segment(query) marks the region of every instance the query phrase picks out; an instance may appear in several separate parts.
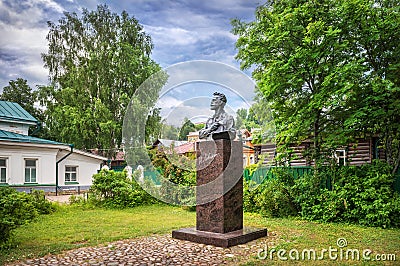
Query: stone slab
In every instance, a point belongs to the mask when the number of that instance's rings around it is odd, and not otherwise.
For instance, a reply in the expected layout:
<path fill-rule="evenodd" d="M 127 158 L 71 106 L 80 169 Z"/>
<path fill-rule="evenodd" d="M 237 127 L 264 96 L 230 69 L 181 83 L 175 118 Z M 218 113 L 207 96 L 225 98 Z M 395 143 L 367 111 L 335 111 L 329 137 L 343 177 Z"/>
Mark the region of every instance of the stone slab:
<path fill-rule="evenodd" d="M 267 236 L 267 229 L 254 228 L 250 227 L 244 227 L 243 229 L 234 231 L 227 233 L 217 233 L 197 230 L 193 227 L 194 228 L 185 228 L 173 231 L 172 233 L 172 237 L 178 239 L 185 240 L 197 243 L 216 246 L 225 248 L 237 245 L 246 243 L 259 238 Z"/>
<path fill-rule="evenodd" d="M 243 166 L 242 143 L 239 141 L 233 141 L 221 139 L 213 141 L 196 142 L 197 148 L 197 185 L 196 230 L 218 233 L 227 233 L 233 231 L 239 230 L 243 228 L 243 178 L 242 180 Z M 201 158 L 213 158 L 210 160 L 204 160 Z M 203 184 L 210 184 L 203 188 Z"/>

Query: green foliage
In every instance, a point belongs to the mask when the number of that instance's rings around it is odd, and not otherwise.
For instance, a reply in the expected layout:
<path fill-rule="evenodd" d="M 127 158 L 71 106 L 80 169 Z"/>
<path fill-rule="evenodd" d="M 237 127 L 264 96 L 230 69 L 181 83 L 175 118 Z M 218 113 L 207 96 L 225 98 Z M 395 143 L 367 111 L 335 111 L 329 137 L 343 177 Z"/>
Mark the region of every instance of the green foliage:
<path fill-rule="evenodd" d="M 392 173 L 397 171 L 400 161 L 400 114 L 400 45 L 398 41 L 400 37 L 400 9 L 397 1 L 387 0 L 383 1 L 354 0 L 343 2 L 340 12 L 349 30 L 345 32 L 346 37 L 351 41 L 353 57 L 358 58 L 364 67 L 362 80 L 359 80 L 359 86 L 355 87 L 349 96 L 349 109 L 352 113 L 345 125 L 349 129 L 381 137 L 381 143 L 386 152 L 387 162 L 394 167 Z"/>
<path fill-rule="evenodd" d="M 35 208 L 38 212 L 40 214 L 49 214 L 57 210 L 54 204 L 47 200 L 46 200 L 45 196 L 44 191 L 40 190 L 34 190 L 28 195 L 31 196 L 33 199 L 33 204 Z"/>
<path fill-rule="evenodd" d="M 191 121 L 186 117 L 185 117 L 182 124 L 181 129 L 180 127 L 178 139 L 181 140 L 187 140 L 187 135 L 191 132 L 197 131 L 196 130 L 196 128 L 192 121 Z"/>
<path fill-rule="evenodd" d="M 90 195 L 91 202 L 97 205 L 113 208 L 119 208 L 134 207 L 139 205 L 155 203 L 157 201 L 139 186 L 135 180 L 130 180 L 127 176 L 126 171 L 120 172 L 116 172 L 112 170 L 103 170 L 93 176 L 93 183 L 90 189 L 91 197 Z"/>
<path fill-rule="evenodd" d="M 286 169 L 274 168 L 273 173 L 274 178 L 269 179 L 265 180 L 259 188 L 261 191 L 257 198 L 257 205 L 260 209 L 260 214 L 271 217 L 282 217 L 295 216 L 299 213 L 299 208 L 295 201 L 295 196 L 292 187 L 294 183 L 294 179 L 292 174 Z"/>
<path fill-rule="evenodd" d="M 275 139 L 275 125 L 272 112 L 271 105 L 262 95 L 261 93 L 258 93 L 255 98 L 255 103 L 248 109 L 238 109 L 237 114 L 235 126 L 238 129 L 246 129 L 252 132 L 252 143 L 257 144 L 269 142 Z"/>
<path fill-rule="evenodd" d="M 386 228 L 391 227 L 400 227 L 400 194 L 393 189 L 394 178 L 391 172 L 392 167 L 385 162 L 376 160 L 371 164 L 367 164 L 360 166 L 326 166 L 313 171 L 308 171 L 298 177 L 291 168 L 273 168 L 267 179 L 258 186 L 252 181 L 244 181 L 244 210 L 250 212 L 256 212 L 269 217 L 283 217 L 300 215 L 304 219 L 315 221 L 330 222 L 339 222 Z"/>
<path fill-rule="evenodd" d="M 321 169 L 317 175 L 306 175 L 296 181 L 295 189 L 298 196 L 296 200 L 301 207 L 301 214 L 304 219 L 314 220 L 328 222 L 341 222 L 354 223 L 367 226 L 386 227 L 393 227 L 399 225 L 398 219 L 399 209 L 399 198 L 397 194 L 393 189 L 393 176 L 389 165 L 380 161 L 376 161 L 372 164 L 367 164 L 359 167 L 353 166 L 345 166 Z M 328 190 L 321 184 L 321 180 L 325 180 L 329 178 L 332 178 L 332 190 Z"/>
<path fill-rule="evenodd" d="M 10 246 L 10 238 L 14 229 L 33 220 L 40 214 L 47 214 L 52 212 L 56 209 L 52 204 L 45 199 L 43 191 L 35 191 L 31 194 L 21 193 L 12 188 L 2 187 L 0 190 L 0 249 Z"/>
<path fill-rule="evenodd" d="M 162 123 L 161 136 L 161 138 L 166 139 L 177 140 L 178 138 L 179 132 L 179 128 L 172 125 L 167 125 L 169 124 Z"/>
<path fill-rule="evenodd" d="M 153 144 L 160 136 L 161 134 L 161 130 L 162 126 L 161 123 L 160 108 L 155 108 L 150 111 L 150 112 L 147 119 L 145 129 L 145 143 L 149 145 Z"/>
<path fill-rule="evenodd" d="M 192 186 L 196 185 L 196 179 L 195 162 L 194 158 L 189 158 L 183 155 L 179 155 L 174 153 L 168 154 L 160 150 L 154 149 L 149 152 L 152 162 L 153 166 L 163 175 L 165 179 L 177 184 L 185 186 Z"/>
<path fill-rule="evenodd" d="M 8 101 L 17 103 L 29 113 L 37 119 L 40 111 L 35 108 L 34 105 L 37 96 L 35 92 L 33 92 L 31 87 L 27 84 L 27 80 L 20 78 L 15 79 L 17 80 L 10 80 L 9 85 L 3 88 L 3 92 L 0 96 L 0 100 Z"/>
<path fill-rule="evenodd" d="M 130 100 L 141 84 L 152 74 L 161 69 L 149 56 L 153 47 L 150 36 L 145 33 L 142 27 L 135 18 L 129 16 L 124 10 L 120 15 L 111 12 L 106 5 L 99 5 L 95 11 L 83 10 L 81 18 L 75 13 L 64 12 L 64 17 L 56 23 L 48 22 L 49 30 L 47 37 L 49 49 L 47 53 L 42 55 L 45 66 L 49 71 L 50 86 L 41 87 L 39 91 L 41 104 L 46 107 L 46 115 L 45 124 L 50 131 L 52 139 L 67 143 L 74 143 L 77 148 L 86 149 L 113 149 L 121 144 L 123 119 Z M 153 130 L 157 128 L 159 116 L 154 111 L 150 116 L 154 118 L 148 123 Z M 146 118 L 150 109 L 134 104 L 132 108 L 139 108 L 142 115 Z M 150 103 L 159 97 L 152 92 L 146 91 Z"/>
<path fill-rule="evenodd" d="M 247 109 L 243 108 L 239 109 L 238 109 L 236 113 L 237 117 L 236 115 L 235 127 L 238 129 L 245 128 L 245 121 L 247 118 Z"/>
<path fill-rule="evenodd" d="M 256 190 L 256 184 L 255 182 L 250 180 L 248 181 L 244 179 L 243 180 L 243 210 L 246 212 L 253 212 L 255 213 L 259 211 L 259 209 L 257 205 L 257 196 L 260 194 L 260 190 Z"/>
<path fill-rule="evenodd" d="M 27 80 L 20 78 L 15 79 L 17 80 L 10 80 L 9 85 L 3 88 L 3 92 L 0 96 L 0 100 L 8 101 L 17 103 L 24 109 L 39 121 L 43 121 L 43 113 L 41 110 L 34 107 L 35 102 L 38 98 L 38 94 L 37 91 L 33 91 L 31 87 L 27 84 Z M 36 129 L 31 127 L 29 133 L 31 133 Z M 40 132 L 40 136 L 45 136 L 45 132 Z"/>
<path fill-rule="evenodd" d="M 354 137 L 379 135 L 383 139 L 382 144 L 386 151 L 388 163 L 393 166 L 393 173 L 397 172 L 400 162 L 400 130 L 399 126 L 400 102 L 400 49 L 398 40 L 400 36 L 400 10 L 396 1 L 352 0 L 325 0 L 317 1 L 284 0 L 270 2 L 257 8 L 255 21 L 249 23 L 233 20 L 233 33 L 239 36 L 236 45 L 238 49 L 237 59 L 241 61 L 241 68 L 254 67 L 253 76 L 257 83 L 260 91 L 272 108 L 277 131 L 277 141 L 280 152 L 285 153 L 288 145 L 301 142 L 307 139 L 313 142 L 309 149 L 310 158 L 316 161 L 328 155 L 330 150 L 349 143 Z M 255 141 L 263 141 L 260 136 L 256 136 Z"/>
<path fill-rule="evenodd" d="M 180 203 L 187 206 L 193 206 L 195 203 L 195 198 L 196 196 L 192 187 L 196 185 L 196 178 L 195 161 L 193 157 L 190 158 L 183 155 L 180 155 L 173 152 L 167 154 L 164 151 L 154 149 L 149 152 L 150 154 L 153 166 L 160 172 L 163 177 L 161 180 L 161 185 L 160 193 L 168 198 L 170 202 Z"/>
<path fill-rule="evenodd" d="M 299 207 L 295 200 L 295 193 L 293 189 L 294 181 L 293 174 L 286 168 L 281 169 L 276 167 L 273 171 L 273 178 L 266 179 L 258 186 L 252 181 L 244 181 L 244 211 L 253 212 L 257 211 L 264 216 L 273 217 L 286 217 L 298 215 Z"/>
<path fill-rule="evenodd" d="M 237 57 L 241 62 L 242 68 L 248 68 L 254 65 L 253 77 L 258 82 L 258 86 L 266 101 L 270 102 L 275 116 L 274 120 L 277 128 L 277 143 L 286 144 L 307 139 L 311 139 L 314 143 L 313 157 L 318 158 L 322 140 L 337 130 L 345 115 L 342 107 L 345 102 L 343 95 L 352 88 L 351 84 L 347 85 L 349 79 L 359 73 L 360 69 L 351 57 L 347 54 L 348 44 L 341 36 L 340 24 L 337 19 L 341 15 L 337 14 L 337 1 L 326 0 L 316 1 L 285 0 L 275 1 L 270 5 L 261 6 L 256 10 L 256 22 L 245 23 L 235 20 L 233 32 L 239 36 L 236 46 L 239 50 Z M 346 141 L 343 137 L 338 140 Z"/>

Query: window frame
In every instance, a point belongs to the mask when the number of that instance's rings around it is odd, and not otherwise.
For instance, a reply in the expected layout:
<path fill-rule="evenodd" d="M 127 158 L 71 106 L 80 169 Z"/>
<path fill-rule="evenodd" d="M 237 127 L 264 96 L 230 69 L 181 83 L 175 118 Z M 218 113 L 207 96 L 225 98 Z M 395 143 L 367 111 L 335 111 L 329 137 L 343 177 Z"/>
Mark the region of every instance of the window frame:
<path fill-rule="evenodd" d="M 37 184 L 38 182 L 38 158 L 24 158 L 24 183 L 29 184 Z M 35 166 L 27 166 L 27 161 L 33 161 L 35 162 Z M 35 176 L 35 180 L 33 182 L 32 177 L 32 169 L 34 169 Z M 29 169 L 29 181 L 27 181 L 27 169 Z"/>
<path fill-rule="evenodd" d="M 0 157 L 0 160 L 4 160 L 5 161 L 5 165 L 4 166 L 0 166 L 0 184 L 7 184 L 8 176 L 8 158 L 6 157 Z M 2 177 L 2 172 L 4 168 L 5 174 L 5 179 L 3 182 Z"/>
<path fill-rule="evenodd" d="M 79 170 L 79 166 L 77 165 L 65 165 L 64 170 L 64 179 L 65 183 L 79 183 L 78 179 L 79 175 L 78 176 Z M 75 168 L 75 171 L 67 171 L 67 168 Z M 75 180 L 72 180 L 72 174 L 75 173 Z M 69 177 L 69 180 L 67 180 L 67 173 Z"/>
<path fill-rule="evenodd" d="M 347 161 L 347 153 L 346 149 L 336 149 L 334 155 L 334 156 L 336 160 L 337 165 L 341 166 L 341 159 L 343 159 L 343 166 L 346 166 L 348 162 Z M 343 152 L 343 155 L 338 154 L 340 153 Z"/>

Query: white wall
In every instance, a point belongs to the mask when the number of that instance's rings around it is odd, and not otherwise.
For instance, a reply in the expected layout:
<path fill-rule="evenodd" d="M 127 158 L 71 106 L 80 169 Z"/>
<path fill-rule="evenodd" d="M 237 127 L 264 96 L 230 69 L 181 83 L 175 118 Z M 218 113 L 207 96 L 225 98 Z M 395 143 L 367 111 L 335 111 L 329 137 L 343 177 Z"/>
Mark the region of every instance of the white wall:
<path fill-rule="evenodd" d="M 69 152 L 66 150 L 59 151 L 59 146 L 53 148 L 35 147 L 31 147 L 18 143 L 14 145 L 4 145 L 0 143 L 0 158 L 7 158 L 7 185 L 25 185 L 25 159 L 37 159 L 36 174 L 37 179 L 36 182 L 39 185 L 56 185 L 56 161 L 60 159 Z M 70 185 L 70 184 L 65 184 L 65 166 L 77 166 L 78 175 L 77 180 L 78 184 L 72 184 L 75 186 L 90 186 L 92 183 L 92 175 L 96 173 L 100 168 L 103 161 L 101 159 L 93 158 L 89 156 L 80 154 L 74 152 L 59 164 L 59 183 L 58 181 L 59 186 Z"/>
<path fill-rule="evenodd" d="M 20 185 L 25 183 L 25 159 L 37 159 L 37 171 L 36 175 L 38 184 L 55 184 L 55 162 L 56 156 L 58 149 L 41 148 L 33 147 L 16 146 L 2 145 L 0 143 L 0 158 L 7 158 L 7 183 L 10 185 Z"/>
<path fill-rule="evenodd" d="M 97 173 L 101 166 L 100 166 L 103 161 L 101 160 L 82 155 L 81 154 L 73 153 L 64 160 L 59 163 L 59 185 L 68 185 L 65 182 L 65 166 L 77 166 L 77 181 L 80 186 L 87 186 L 92 184 L 92 178 L 93 174 Z M 67 153 L 63 152 L 62 156 L 58 156 L 58 160 Z"/>

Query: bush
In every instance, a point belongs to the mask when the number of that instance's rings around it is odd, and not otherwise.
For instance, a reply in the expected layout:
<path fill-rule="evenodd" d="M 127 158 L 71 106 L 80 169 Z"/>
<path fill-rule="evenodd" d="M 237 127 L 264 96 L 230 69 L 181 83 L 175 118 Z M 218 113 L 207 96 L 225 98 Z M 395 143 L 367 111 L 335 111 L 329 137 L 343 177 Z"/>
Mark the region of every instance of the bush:
<path fill-rule="evenodd" d="M 255 182 L 251 180 L 246 181 L 248 180 L 243 179 L 243 210 L 246 212 L 258 212 L 259 210 L 258 206 L 257 205 L 257 198 L 261 191 Z"/>
<path fill-rule="evenodd" d="M 394 178 L 389 165 L 381 161 L 375 161 L 371 164 L 366 164 L 358 167 L 354 166 L 348 166 L 325 168 L 321 170 L 315 175 L 306 175 L 296 181 L 295 189 L 297 192 L 296 202 L 301 206 L 301 214 L 304 219 L 313 220 L 328 222 L 339 222 L 354 223 L 362 225 L 380 227 L 390 227 L 399 226 L 400 201 L 396 192 L 394 192 L 393 185 Z M 332 189 L 329 190 L 320 185 L 330 177 L 332 181 Z"/>
<path fill-rule="evenodd" d="M 260 213 L 263 215 L 273 217 L 283 217 L 294 216 L 298 215 L 299 210 L 299 206 L 295 201 L 295 196 L 292 187 L 294 184 L 294 178 L 292 173 L 285 168 L 274 168 L 270 171 L 273 171 L 273 178 L 266 179 L 260 187 L 261 191 L 257 198 L 257 205 L 260 209 Z"/>
<path fill-rule="evenodd" d="M 39 190 L 33 190 L 29 195 L 33 197 L 33 202 L 35 207 L 39 214 L 49 214 L 55 211 L 56 209 L 54 204 L 49 201 L 45 199 L 45 195 L 43 191 Z"/>
<path fill-rule="evenodd" d="M 10 238 L 12 234 L 12 230 L 36 218 L 39 213 L 35 206 L 35 202 L 33 197 L 25 193 L 18 193 L 15 189 L 9 188 L 0 188 L 0 248 L 6 247 Z"/>
<path fill-rule="evenodd" d="M 91 201 L 95 204 L 107 207 L 116 208 L 134 207 L 140 205 L 158 202 L 156 200 L 139 186 L 135 180 L 130 180 L 127 176 L 126 171 L 120 172 L 116 172 L 112 170 L 102 170 L 97 174 L 93 175 L 93 183 L 90 189 L 90 193 L 92 194 Z"/>
<path fill-rule="evenodd" d="M 295 195 L 292 187 L 294 184 L 294 178 L 292 173 L 285 168 L 274 168 L 272 174 L 273 178 L 267 178 L 257 187 L 253 181 L 244 181 L 244 211 L 254 212 L 257 211 L 265 216 L 272 217 L 285 217 L 298 215 L 299 207 L 295 200 Z"/>
<path fill-rule="evenodd" d="M 195 210 L 196 199 L 195 190 L 191 187 L 196 186 L 196 167 L 194 158 L 189 158 L 183 155 L 174 153 L 166 154 L 165 152 L 154 149 L 149 152 L 153 165 L 163 177 L 160 181 L 161 187 L 156 189 L 158 193 L 162 195 L 164 200 L 171 203 L 179 203 L 183 205 L 185 209 L 191 210 Z"/>

